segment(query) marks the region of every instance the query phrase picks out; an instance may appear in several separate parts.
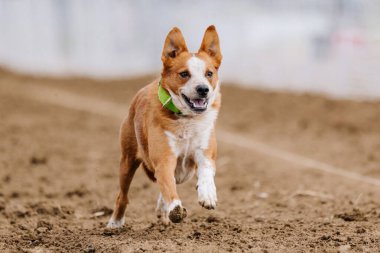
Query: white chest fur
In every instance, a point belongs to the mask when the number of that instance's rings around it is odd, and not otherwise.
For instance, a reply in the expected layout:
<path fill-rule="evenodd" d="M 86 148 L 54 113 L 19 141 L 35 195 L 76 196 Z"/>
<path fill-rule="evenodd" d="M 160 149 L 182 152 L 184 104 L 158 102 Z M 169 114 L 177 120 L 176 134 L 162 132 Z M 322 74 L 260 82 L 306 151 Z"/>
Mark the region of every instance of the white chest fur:
<path fill-rule="evenodd" d="M 209 144 L 209 140 L 217 115 L 217 111 L 211 108 L 210 110 L 196 118 L 187 118 L 179 119 L 175 132 L 164 131 L 167 136 L 169 145 L 173 153 L 177 158 L 177 165 L 175 173 L 175 178 L 177 183 L 181 183 L 191 179 L 195 172 L 194 170 L 188 167 L 188 159 L 193 158 L 196 152 L 201 152 L 207 149 Z"/>

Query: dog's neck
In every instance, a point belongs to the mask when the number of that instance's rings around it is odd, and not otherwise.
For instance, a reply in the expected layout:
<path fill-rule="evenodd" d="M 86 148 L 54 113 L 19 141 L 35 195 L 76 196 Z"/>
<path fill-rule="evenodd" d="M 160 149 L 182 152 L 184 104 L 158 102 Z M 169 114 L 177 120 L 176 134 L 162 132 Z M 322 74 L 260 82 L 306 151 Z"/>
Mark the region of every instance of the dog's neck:
<path fill-rule="evenodd" d="M 163 88 L 161 84 L 162 80 L 160 80 L 159 83 L 158 92 L 158 96 L 159 100 L 163 106 L 164 107 L 172 112 L 178 116 L 183 116 L 183 115 L 179 109 L 173 103 L 171 95 Z"/>

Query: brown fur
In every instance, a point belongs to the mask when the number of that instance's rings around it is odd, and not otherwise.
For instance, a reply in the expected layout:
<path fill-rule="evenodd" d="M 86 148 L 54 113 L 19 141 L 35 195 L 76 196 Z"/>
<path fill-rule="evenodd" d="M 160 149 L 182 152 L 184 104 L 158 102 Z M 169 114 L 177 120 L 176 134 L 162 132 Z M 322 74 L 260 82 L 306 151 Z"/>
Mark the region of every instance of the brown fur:
<path fill-rule="evenodd" d="M 157 96 L 159 78 L 140 90 L 132 101 L 128 116 L 122 124 L 120 134 L 121 153 L 120 170 L 120 191 L 117 199 L 113 216 L 116 221 L 123 217 L 128 201 L 128 190 L 136 170 L 141 165 L 150 179 L 157 182 L 165 201 L 169 203 L 174 199 L 179 199 L 176 189 L 176 185 L 173 179 L 177 162 L 177 159 L 171 150 L 164 131 L 175 132 L 179 117 L 163 107 Z M 191 56 L 187 49 L 184 38 L 178 28 L 173 28 L 166 38 L 162 55 L 163 68 L 161 76 L 163 88 L 169 88 L 177 94 L 180 87 L 185 84 L 187 80 L 180 77 L 179 73 L 187 69 L 186 62 Z M 218 69 L 222 58 L 219 47 L 219 40 L 214 26 L 210 26 L 206 31 L 201 47 L 196 55 L 205 61 L 208 69 L 215 73 L 209 80 L 214 89 L 218 81 L 217 70 Z M 215 131 L 212 131 L 209 142 L 209 146 L 205 153 L 215 164 L 216 154 L 216 146 Z M 220 94 L 211 106 L 218 110 L 220 105 Z M 194 160 L 189 161 L 195 168 Z M 195 115 L 194 119 L 203 115 Z"/>

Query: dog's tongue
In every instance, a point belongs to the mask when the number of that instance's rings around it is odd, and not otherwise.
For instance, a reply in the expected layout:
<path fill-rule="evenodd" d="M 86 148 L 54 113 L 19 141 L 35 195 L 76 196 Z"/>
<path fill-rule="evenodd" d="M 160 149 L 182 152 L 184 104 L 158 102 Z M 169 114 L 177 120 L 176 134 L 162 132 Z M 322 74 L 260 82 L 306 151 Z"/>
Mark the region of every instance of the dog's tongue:
<path fill-rule="evenodd" d="M 204 107 L 205 105 L 206 99 L 192 99 L 191 102 L 193 102 L 194 107 Z"/>

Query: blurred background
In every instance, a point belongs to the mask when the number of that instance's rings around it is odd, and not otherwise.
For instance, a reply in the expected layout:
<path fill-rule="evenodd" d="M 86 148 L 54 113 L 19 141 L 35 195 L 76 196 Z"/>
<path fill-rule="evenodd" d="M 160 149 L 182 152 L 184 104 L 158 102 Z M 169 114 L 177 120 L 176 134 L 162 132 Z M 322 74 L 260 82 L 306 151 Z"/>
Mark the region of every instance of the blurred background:
<path fill-rule="evenodd" d="M 128 78 L 160 72 L 161 65 L 160 58 L 164 39 L 170 29 L 174 26 L 181 28 L 190 49 L 195 52 L 200 44 L 204 31 L 208 25 L 215 24 L 220 35 L 224 59 L 221 70 L 222 80 L 235 84 L 268 89 L 321 93 L 336 97 L 366 99 L 380 99 L 380 0 L 247 0 L 229 1 L 225 0 L 195 1 L 156 0 L 150 1 L 96 0 L 0 0 L 0 65 L 5 68 L 37 75 L 60 76 L 86 76 L 96 78 Z"/>
<path fill-rule="evenodd" d="M 316 252 L 380 252 L 380 0 L 210 0 L 206 1 L 164 0 L 0 0 L 0 252 Z M 117 231 L 106 230 L 105 225 L 111 213 L 118 190 L 119 136 L 120 123 L 127 114 L 129 105 L 139 89 L 160 75 L 161 54 L 165 36 L 174 25 L 181 29 L 191 51 L 198 51 L 205 30 L 211 23 L 217 26 L 224 57 L 220 71 L 222 82 L 222 106 L 217 123 L 218 154 L 216 180 L 218 192 L 218 209 L 210 211 L 199 207 L 195 187 L 196 177 L 178 189 L 189 216 L 183 224 L 168 227 L 158 224 L 154 210 L 158 192 L 157 185 L 150 184 L 142 169 L 137 170 L 131 189 L 125 228 Z"/>

